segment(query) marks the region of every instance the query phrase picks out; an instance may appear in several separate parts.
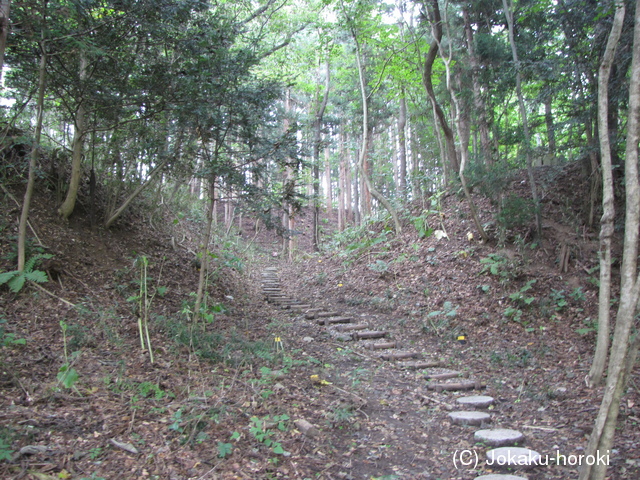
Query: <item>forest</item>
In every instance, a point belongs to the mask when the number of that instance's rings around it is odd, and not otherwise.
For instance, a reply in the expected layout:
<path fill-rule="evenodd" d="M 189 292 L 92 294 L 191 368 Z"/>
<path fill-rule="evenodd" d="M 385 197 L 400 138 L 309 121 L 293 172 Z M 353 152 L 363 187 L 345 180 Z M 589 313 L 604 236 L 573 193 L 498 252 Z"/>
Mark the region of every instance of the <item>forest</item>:
<path fill-rule="evenodd" d="M 640 393 L 637 367 L 640 285 L 637 261 L 640 229 L 640 0 L 21 0 L 0 0 L 0 427 L 0 476 L 18 479 L 195 478 L 452 479 L 631 479 L 640 475 Z M 485 438 L 456 416 L 456 395 L 466 389 L 496 401 L 487 410 L 494 427 L 529 429 L 514 444 Z M 495 468 L 485 447 L 523 447 L 528 455 L 555 456 L 555 463 Z M 571 454 L 608 461 L 561 464 L 560 457 Z M 457 452 L 472 452 L 476 460 L 471 468 Z"/>

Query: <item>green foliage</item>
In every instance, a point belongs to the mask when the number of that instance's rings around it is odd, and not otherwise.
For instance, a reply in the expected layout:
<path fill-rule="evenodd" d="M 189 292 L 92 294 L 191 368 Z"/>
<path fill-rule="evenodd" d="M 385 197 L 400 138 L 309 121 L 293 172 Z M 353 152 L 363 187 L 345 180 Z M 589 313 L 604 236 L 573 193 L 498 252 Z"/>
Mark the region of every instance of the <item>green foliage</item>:
<path fill-rule="evenodd" d="M 535 279 L 531 279 L 522 287 L 517 291 L 509 295 L 509 299 L 519 306 L 529 306 L 535 301 L 535 297 L 531 297 L 525 294 L 534 287 L 532 286 L 538 281 Z"/>
<path fill-rule="evenodd" d="M 516 259 L 511 259 L 505 256 L 495 253 L 491 253 L 486 257 L 479 260 L 483 267 L 480 274 L 487 274 L 495 276 L 499 278 L 501 284 L 505 285 L 509 282 L 514 280 L 521 275 L 521 262 Z"/>
<path fill-rule="evenodd" d="M 256 440 L 272 450 L 275 454 L 288 456 L 290 453 L 285 451 L 281 443 L 272 438 L 276 433 L 275 429 L 282 432 L 287 431 L 287 424 L 290 418 L 287 414 L 283 414 L 281 415 L 275 415 L 271 417 L 267 416 L 260 418 L 256 416 L 252 416 L 250 419 L 251 423 L 249 430 Z"/>
<path fill-rule="evenodd" d="M 393 238 L 392 229 L 384 227 L 380 232 L 373 230 L 375 224 L 371 221 L 358 226 L 352 226 L 347 228 L 341 232 L 337 232 L 333 237 L 329 245 L 329 248 L 336 251 L 341 257 L 350 257 L 349 263 L 354 260 L 360 255 L 376 246 L 384 250 L 388 249 L 388 242 Z"/>
<path fill-rule="evenodd" d="M 34 270 L 35 265 L 42 260 L 51 258 L 54 256 L 50 254 L 36 254 L 27 260 L 23 271 L 16 270 L 7 272 L 0 273 L 0 285 L 7 284 L 9 288 L 12 292 L 17 293 L 21 291 L 27 281 L 38 283 L 44 283 L 48 281 L 48 277 L 45 271 Z"/>
<path fill-rule="evenodd" d="M 388 271 L 389 267 L 388 263 L 382 260 L 375 260 L 377 261 L 366 266 L 370 269 L 375 272 L 382 274 Z"/>
<path fill-rule="evenodd" d="M 441 310 L 433 311 L 428 314 L 426 318 L 427 322 L 423 326 L 423 330 L 426 333 L 432 333 L 436 335 L 441 336 L 445 331 L 450 329 L 451 320 L 456 317 L 458 306 L 454 306 L 451 301 L 445 301 Z"/>
<path fill-rule="evenodd" d="M 535 205 L 531 199 L 509 194 L 503 198 L 501 207 L 496 219 L 500 227 L 508 230 L 529 225 L 532 222 L 535 215 Z"/>
<path fill-rule="evenodd" d="M 492 275 L 503 277 L 503 278 L 508 276 L 508 274 L 505 270 L 509 263 L 507 258 L 495 253 L 492 253 L 487 257 L 480 259 L 480 263 L 484 265 L 481 271 L 482 274 L 490 273 Z"/>
<path fill-rule="evenodd" d="M 164 398 L 167 394 L 158 384 L 152 382 L 146 381 L 140 383 L 137 388 L 140 394 L 144 397 L 152 397 L 156 400 L 160 400 Z M 173 396 L 170 392 L 168 393 Z"/>
<path fill-rule="evenodd" d="M 7 321 L 4 315 L 0 315 L 0 347 L 8 347 L 22 345 L 26 345 L 26 339 L 22 338 L 16 338 L 16 333 L 6 333 L 4 326 Z"/>
<path fill-rule="evenodd" d="M 418 235 L 419 239 L 424 239 L 429 237 L 434 233 L 434 229 L 430 227 L 428 221 L 428 217 L 431 212 L 425 210 L 418 216 L 414 216 L 410 217 L 410 220 L 414 226 Z"/>
<path fill-rule="evenodd" d="M 11 448 L 11 444 L 5 438 L 1 437 L 0 438 L 0 461 L 7 461 L 7 462 L 11 461 L 12 457 L 13 451 Z"/>
<path fill-rule="evenodd" d="M 573 291 L 569 296 L 574 300 L 578 302 L 582 302 L 585 301 L 586 297 L 581 287 L 576 287 Z"/>
<path fill-rule="evenodd" d="M 233 445 L 230 443 L 218 442 L 217 447 L 218 453 L 218 457 L 220 458 L 224 458 L 229 455 L 233 452 Z"/>
<path fill-rule="evenodd" d="M 568 304 L 568 303 L 565 297 L 564 290 L 558 290 L 551 288 L 552 292 L 550 296 L 552 302 L 555 306 L 555 310 L 558 312 L 562 311 Z"/>
<path fill-rule="evenodd" d="M 597 332 L 598 330 L 598 323 L 596 320 L 592 320 L 589 316 L 587 318 L 583 320 L 583 322 L 585 326 L 577 329 L 576 330 L 577 333 L 583 336 L 593 332 Z"/>
<path fill-rule="evenodd" d="M 217 446 L 218 454 L 218 458 L 224 458 L 227 456 L 232 454 L 233 450 L 233 445 L 231 442 L 238 440 L 240 438 L 240 434 L 235 430 L 230 436 L 229 443 L 219 442 Z"/>
<path fill-rule="evenodd" d="M 63 348 L 65 362 L 60 367 L 57 376 L 58 384 L 62 384 L 65 388 L 69 389 L 73 388 L 79 377 L 78 373 L 72 366 L 75 361 L 79 358 L 80 352 L 74 352 L 70 355 L 68 354 L 67 335 L 67 329 L 68 327 L 65 321 L 61 320 L 60 325 L 63 336 Z"/>
<path fill-rule="evenodd" d="M 531 278 L 523 287 L 509 295 L 509 299 L 513 302 L 513 305 L 507 307 L 504 312 L 505 317 L 519 323 L 524 323 L 525 325 L 529 322 L 523 322 L 523 308 L 527 308 L 535 301 L 535 297 L 527 295 L 527 292 L 532 289 L 537 280 Z"/>
<path fill-rule="evenodd" d="M 91 460 L 95 460 L 99 458 L 99 457 L 103 455 L 103 449 L 100 447 L 95 447 L 91 449 L 90 449 L 88 453 L 88 455 Z"/>

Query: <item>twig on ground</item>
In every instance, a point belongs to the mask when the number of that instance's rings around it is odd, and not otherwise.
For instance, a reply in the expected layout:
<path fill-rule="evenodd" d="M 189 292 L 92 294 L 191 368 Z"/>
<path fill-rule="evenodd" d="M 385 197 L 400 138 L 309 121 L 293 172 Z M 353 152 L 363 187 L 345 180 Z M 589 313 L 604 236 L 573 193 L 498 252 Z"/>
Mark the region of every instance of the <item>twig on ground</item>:
<path fill-rule="evenodd" d="M 35 282 L 28 282 L 33 286 L 34 286 L 42 291 L 47 294 L 55 298 L 72 307 L 75 307 L 75 305 L 67 300 L 56 295 Z"/>

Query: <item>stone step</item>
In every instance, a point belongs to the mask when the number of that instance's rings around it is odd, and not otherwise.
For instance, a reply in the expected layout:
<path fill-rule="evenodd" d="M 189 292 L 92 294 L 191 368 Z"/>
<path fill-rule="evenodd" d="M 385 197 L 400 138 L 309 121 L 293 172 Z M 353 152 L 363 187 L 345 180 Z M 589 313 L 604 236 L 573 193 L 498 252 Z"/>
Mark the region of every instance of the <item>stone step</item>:
<path fill-rule="evenodd" d="M 351 323 L 352 319 L 351 317 L 328 317 L 324 318 L 321 318 L 316 321 L 320 325 L 343 324 Z"/>
<path fill-rule="evenodd" d="M 427 383 L 427 389 L 434 390 L 437 392 L 446 391 L 468 390 L 485 388 L 486 384 L 478 380 L 468 380 L 470 381 L 465 381 L 446 383 L 448 382 L 439 383 L 431 382 Z"/>
<path fill-rule="evenodd" d="M 468 396 L 457 398 L 456 402 L 462 405 L 467 407 L 484 408 L 488 408 L 494 401 L 494 397 L 488 396 L 474 395 L 476 396 Z"/>
<path fill-rule="evenodd" d="M 457 425 L 468 425 L 481 426 L 491 421 L 491 417 L 488 413 L 475 411 L 458 411 L 456 412 L 451 412 L 449 416 L 452 422 Z"/>
<path fill-rule="evenodd" d="M 536 451 L 521 447 L 499 447 L 486 452 L 487 460 L 487 465 L 492 466 L 519 467 L 530 467 L 538 465 L 541 461 L 541 455 Z"/>
<path fill-rule="evenodd" d="M 353 340 L 370 339 L 381 338 L 388 336 L 388 331 L 365 331 L 367 330 L 359 332 L 357 331 L 352 334 Z"/>
<path fill-rule="evenodd" d="M 489 446 L 495 447 L 514 446 L 523 443 L 525 439 L 524 434 L 516 430 L 498 428 L 496 429 L 488 429 L 476 431 L 474 435 L 475 440 L 483 442 Z"/>

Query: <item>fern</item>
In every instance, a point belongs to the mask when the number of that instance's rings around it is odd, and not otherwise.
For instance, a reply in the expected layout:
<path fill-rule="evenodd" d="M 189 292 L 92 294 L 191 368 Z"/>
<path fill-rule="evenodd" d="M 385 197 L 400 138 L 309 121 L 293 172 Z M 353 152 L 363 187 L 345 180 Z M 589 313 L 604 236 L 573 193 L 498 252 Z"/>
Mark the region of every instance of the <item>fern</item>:
<path fill-rule="evenodd" d="M 48 259 L 54 256 L 50 254 L 37 254 L 27 260 L 23 271 L 16 270 L 7 272 L 0 273 L 0 285 L 6 284 L 12 292 L 17 293 L 21 291 L 27 281 L 38 283 L 44 283 L 48 281 L 48 277 L 45 271 L 38 270 L 34 270 L 35 265 L 40 261 L 44 259 Z"/>

